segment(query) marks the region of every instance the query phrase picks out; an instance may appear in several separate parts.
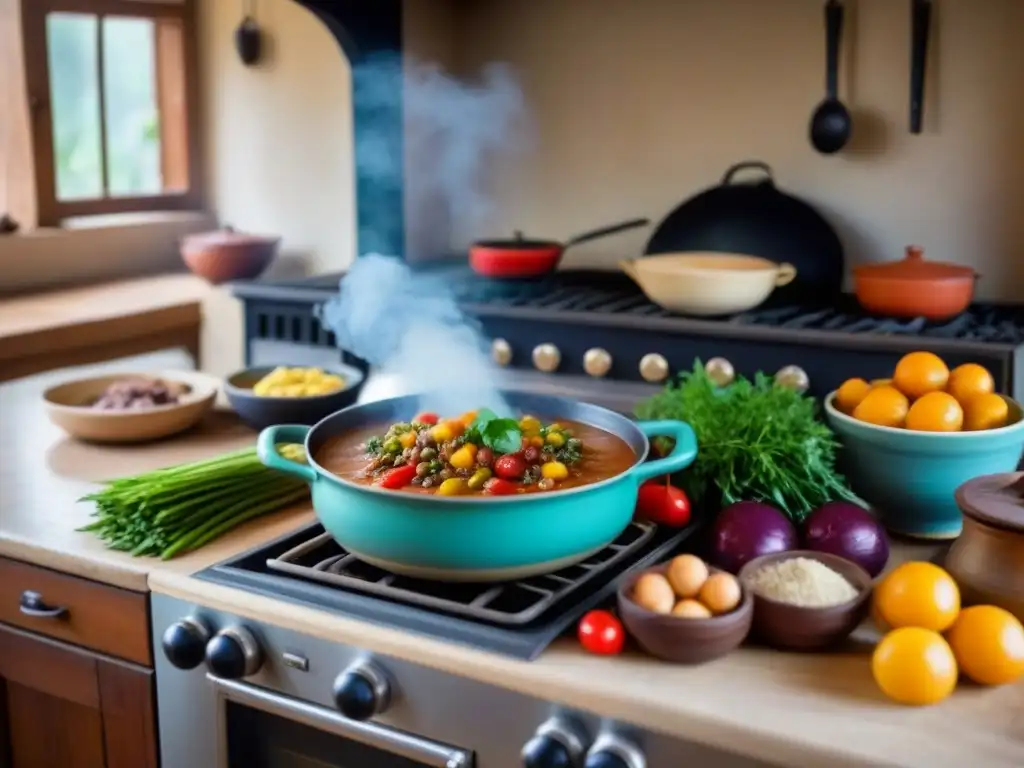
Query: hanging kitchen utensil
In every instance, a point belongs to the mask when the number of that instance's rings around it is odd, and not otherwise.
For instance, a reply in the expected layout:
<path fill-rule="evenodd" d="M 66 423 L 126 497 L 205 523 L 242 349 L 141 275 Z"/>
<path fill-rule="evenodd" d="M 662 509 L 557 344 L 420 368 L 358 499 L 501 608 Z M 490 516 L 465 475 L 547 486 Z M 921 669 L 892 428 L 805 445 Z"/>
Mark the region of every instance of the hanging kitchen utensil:
<path fill-rule="evenodd" d="M 838 97 L 838 72 L 844 14 L 844 8 L 838 0 L 828 0 L 825 5 L 826 33 L 826 97 L 818 106 L 812 116 L 809 132 L 811 142 L 817 151 L 823 154 L 834 154 L 845 146 L 851 133 L 852 123 L 850 113 Z"/>
<path fill-rule="evenodd" d="M 905 318 L 923 317 L 933 321 L 946 320 L 959 314 L 968 308 L 973 297 L 977 275 L 971 267 L 949 263 L 926 261 L 921 246 L 907 246 L 905 259 L 893 262 L 861 265 L 853 269 L 855 294 L 860 304 L 869 311 L 881 315 Z"/>
<path fill-rule="evenodd" d="M 930 32 L 932 0 L 911 0 L 912 27 L 911 42 L 910 124 L 910 133 L 920 134 L 922 129 L 926 73 Z"/>
<path fill-rule="evenodd" d="M 792 264 L 798 274 L 792 283 L 775 291 L 773 299 L 812 302 L 827 302 L 840 293 L 844 275 L 844 255 L 842 243 L 833 228 L 811 205 L 778 189 L 774 182 L 770 166 L 761 161 L 747 161 L 729 167 L 719 185 L 706 189 L 682 203 L 657 226 L 645 249 L 646 254 L 653 254 L 709 251 L 757 256 L 773 262 Z M 736 180 L 741 172 L 757 170 L 761 176 L 751 183 L 742 183 Z"/>
<path fill-rule="evenodd" d="M 495 278 L 520 278 L 537 276 L 554 271 L 566 248 L 650 224 L 650 219 L 637 218 L 574 236 L 564 243 L 553 241 L 527 239 L 518 231 L 513 239 L 475 242 L 470 248 L 469 257 L 471 268 L 480 275 Z"/>
<path fill-rule="evenodd" d="M 236 49 L 242 62 L 247 66 L 253 66 L 260 62 L 263 51 L 263 36 L 255 17 L 255 0 L 246 0 L 243 4 L 244 18 L 235 32 L 235 41 Z"/>

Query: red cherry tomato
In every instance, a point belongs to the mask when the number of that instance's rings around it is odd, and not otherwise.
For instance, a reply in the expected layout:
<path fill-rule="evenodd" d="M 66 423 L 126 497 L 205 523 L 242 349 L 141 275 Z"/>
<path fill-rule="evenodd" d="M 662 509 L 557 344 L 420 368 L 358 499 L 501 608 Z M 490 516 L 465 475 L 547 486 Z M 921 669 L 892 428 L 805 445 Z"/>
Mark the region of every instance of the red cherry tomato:
<path fill-rule="evenodd" d="M 517 480 L 522 478 L 527 468 L 526 460 L 521 456 L 517 454 L 506 454 L 496 459 L 493 464 L 493 468 L 496 475 L 507 480 Z"/>
<path fill-rule="evenodd" d="M 497 496 L 514 494 L 517 490 L 517 484 L 498 477 L 493 477 L 484 483 L 484 491 L 489 494 Z"/>
<path fill-rule="evenodd" d="M 378 486 L 388 489 L 399 489 L 409 485 L 416 475 L 416 467 L 412 465 L 404 465 L 387 470 L 383 473 L 377 482 Z"/>
<path fill-rule="evenodd" d="M 611 612 L 604 610 L 592 610 L 583 616 L 578 625 L 578 638 L 584 649 L 591 653 L 602 655 L 614 655 L 619 653 L 623 650 L 625 642 L 625 631 L 620 621 Z"/>
<path fill-rule="evenodd" d="M 682 527 L 688 524 L 691 518 L 691 507 L 689 499 L 681 489 L 658 481 L 648 481 L 639 488 L 635 513 L 639 518 L 661 525 L 672 527 Z"/>
<path fill-rule="evenodd" d="M 415 416 L 412 421 L 430 425 L 436 425 L 439 420 L 438 414 L 431 412 L 424 412 Z"/>

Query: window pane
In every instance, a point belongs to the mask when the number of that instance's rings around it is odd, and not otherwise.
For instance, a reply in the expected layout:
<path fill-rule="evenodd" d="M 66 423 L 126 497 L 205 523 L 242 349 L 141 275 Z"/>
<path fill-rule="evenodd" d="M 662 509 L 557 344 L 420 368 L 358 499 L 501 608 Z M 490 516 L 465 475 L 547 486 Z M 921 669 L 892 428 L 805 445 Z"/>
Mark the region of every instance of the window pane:
<path fill-rule="evenodd" d="M 103 193 L 97 37 L 97 16 L 83 14 L 53 13 L 47 16 L 47 39 L 56 172 L 57 199 L 65 200 L 102 197 Z"/>
<path fill-rule="evenodd" d="M 109 196 L 135 196 L 159 194 L 162 190 L 159 117 L 156 93 L 155 43 L 155 23 L 148 19 L 110 16 L 103 19 L 103 70 L 108 186 Z"/>

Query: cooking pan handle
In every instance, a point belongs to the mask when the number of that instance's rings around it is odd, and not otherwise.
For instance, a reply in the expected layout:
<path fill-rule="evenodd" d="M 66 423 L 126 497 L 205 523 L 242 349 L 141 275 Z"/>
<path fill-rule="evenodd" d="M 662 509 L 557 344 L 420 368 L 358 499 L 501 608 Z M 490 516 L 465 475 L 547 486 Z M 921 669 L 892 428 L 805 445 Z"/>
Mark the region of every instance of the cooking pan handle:
<path fill-rule="evenodd" d="M 741 172 L 747 170 L 754 169 L 762 171 L 767 178 L 760 183 L 774 184 L 774 178 L 772 169 L 768 164 L 762 161 L 743 161 L 728 168 L 723 177 L 721 184 L 723 186 L 729 185 L 734 183 L 734 177 Z"/>
<path fill-rule="evenodd" d="M 640 463 L 631 472 L 639 484 L 654 477 L 673 474 L 686 468 L 696 459 L 698 448 L 695 433 L 688 423 L 676 420 L 638 421 L 637 426 L 648 438 L 659 437 L 669 437 L 675 442 L 671 451 L 666 457 Z"/>
<path fill-rule="evenodd" d="M 276 425 L 263 429 L 260 433 L 257 443 L 257 451 L 260 461 L 266 466 L 277 471 L 297 477 L 311 484 L 318 479 L 318 473 L 310 466 L 287 459 L 278 452 L 277 447 L 278 443 L 297 443 L 304 444 L 310 430 L 310 426 L 300 425 Z"/>
<path fill-rule="evenodd" d="M 649 219 L 645 218 L 637 218 L 595 230 L 589 231 L 573 237 L 566 242 L 565 247 L 568 247 L 628 230 L 645 226 L 651 223 Z"/>

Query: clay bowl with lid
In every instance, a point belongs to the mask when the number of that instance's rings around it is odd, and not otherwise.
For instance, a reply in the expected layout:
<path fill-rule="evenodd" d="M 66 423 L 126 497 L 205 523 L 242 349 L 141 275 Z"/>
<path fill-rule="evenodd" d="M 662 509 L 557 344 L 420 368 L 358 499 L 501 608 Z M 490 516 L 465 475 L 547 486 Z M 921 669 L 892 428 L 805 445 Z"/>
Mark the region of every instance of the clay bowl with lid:
<path fill-rule="evenodd" d="M 1013 472 L 976 477 L 962 484 L 955 492 L 956 502 L 963 514 L 963 532 L 946 553 L 945 566 L 960 587 L 964 604 L 992 604 L 1002 607 L 1024 622 L 1024 473 Z"/>
<path fill-rule="evenodd" d="M 181 241 L 181 256 L 189 270 L 214 285 L 234 280 L 253 279 L 262 274 L 274 260 L 280 241 L 279 237 L 264 236 L 240 232 L 228 225 L 217 231 L 187 236 Z"/>
<path fill-rule="evenodd" d="M 752 638 L 780 650 L 815 651 L 830 648 L 845 640 L 867 616 L 873 587 L 871 576 L 857 564 L 833 554 L 804 550 L 796 550 L 765 555 L 751 560 L 741 568 L 738 577 L 744 590 L 753 594 Z M 825 607 L 805 607 L 776 600 L 754 590 L 750 581 L 761 568 L 797 558 L 803 558 L 819 562 L 844 577 L 858 593 L 853 599 L 837 605 Z"/>
<path fill-rule="evenodd" d="M 853 269 L 854 290 L 859 303 L 868 311 L 880 315 L 902 318 L 922 317 L 931 321 L 941 321 L 954 317 L 967 309 L 973 298 L 975 285 L 978 275 L 970 267 L 949 263 L 925 260 L 923 249 L 918 246 L 907 246 L 905 258 L 899 261 L 861 265 Z"/>
<path fill-rule="evenodd" d="M 669 566 L 667 562 L 629 575 L 620 585 L 617 597 L 619 615 L 627 631 L 645 652 L 662 660 L 683 664 L 702 664 L 726 655 L 741 645 L 749 633 L 753 616 L 753 599 L 749 591 L 743 588 L 739 605 L 731 612 L 708 618 L 687 618 L 654 612 L 636 603 L 632 596 L 637 581 L 646 573 L 666 574 Z M 709 568 L 711 573 L 719 572 L 718 568 Z"/>

